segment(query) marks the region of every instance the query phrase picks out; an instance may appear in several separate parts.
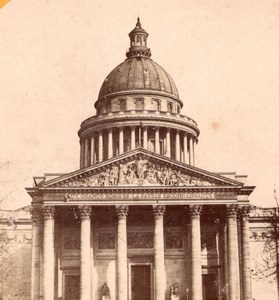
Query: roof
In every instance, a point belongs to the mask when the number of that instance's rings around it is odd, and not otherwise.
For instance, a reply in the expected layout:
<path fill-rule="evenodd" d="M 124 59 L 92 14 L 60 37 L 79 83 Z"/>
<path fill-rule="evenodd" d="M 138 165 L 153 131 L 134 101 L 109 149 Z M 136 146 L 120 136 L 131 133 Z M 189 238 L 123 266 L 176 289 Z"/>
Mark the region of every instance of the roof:
<path fill-rule="evenodd" d="M 99 100 L 105 97 L 115 93 L 128 91 L 135 90 L 143 90 L 157 92 L 163 92 L 179 98 L 178 91 L 174 82 L 170 75 L 158 64 L 148 57 L 144 57 L 133 57 L 126 60 L 111 71 L 104 81 L 99 93 Z"/>

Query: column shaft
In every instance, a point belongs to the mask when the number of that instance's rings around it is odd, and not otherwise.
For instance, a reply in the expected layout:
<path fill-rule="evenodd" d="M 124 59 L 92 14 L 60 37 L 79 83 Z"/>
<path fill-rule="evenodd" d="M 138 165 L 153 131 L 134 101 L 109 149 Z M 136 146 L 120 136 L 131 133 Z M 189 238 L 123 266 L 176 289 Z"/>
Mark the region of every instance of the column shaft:
<path fill-rule="evenodd" d="M 43 254 L 43 300 L 54 300 L 54 207 L 44 207 L 43 211 L 44 219 Z"/>
<path fill-rule="evenodd" d="M 183 138 L 183 161 L 184 163 L 188 163 L 189 162 L 187 154 L 188 153 L 187 149 L 188 151 L 187 147 L 188 149 L 187 144 L 187 133 L 184 133 Z"/>
<path fill-rule="evenodd" d="M 131 150 L 135 149 L 136 148 L 135 139 L 135 126 L 132 126 L 131 129 Z"/>
<path fill-rule="evenodd" d="M 80 168 L 84 168 L 84 159 L 85 145 L 85 141 L 86 140 L 82 139 L 80 141 Z"/>
<path fill-rule="evenodd" d="M 91 138 L 91 154 L 90 161 L 91 165 L 95 164 L 96 160 L 95 162 L 95 138 L 93 135 Z"/>
<path fill-rule="evenodd" d="M 251 300 L 252 298 L 251 282 L 250 271 L 250 258 L 249 231 L 249 207 L 246 207 L 242 209 L 241 214 L 241 224 L 242 242 L 241 246 L 242 250 L 242 276 L 243 296 L 243 300 Z"/>
<path fill-rule="evenodd" d="M 103 134 L 101 130 L 99 132 L 98 148 L 98 162 L 104 161 L 103 160 Z"/>
<path fill-rule="evenodd" d="M 160 154 L 160 137 L 159 139 L 160 134 L 159 127 L 156 127 L 155 130 L 155 153 L 156 153 Z"/>
<path fill-rule="evenodd" d="M 112 158 L 113 156 L 113 140 L 112 129 L 109 129 L 108 134 L 108 158 Z"/>
<path fill-rule="evenodd" d="M 118 221 L 117 244 L 117 272 L 118 286 L 117 288 L 118 300 L 127 300 L 128 295 L 127 286 L 128 282 L 127 281 L 127 235 L 126 220 L 128 212 L 128 207 L 126 206 L 117 206 L 116 208 L 116 212 L 118 216 Z"/>
<path fill-rule="evenodd" d="M 84 167 L 88 167 L 89 165 L 90 160 L 89 153 L 89 149 L 90 143 L 89 139 L 86 138 L 85 141 L 85 146 L 84 161 Z"/>
<path fill-rule="evenodd" d="M 228 244 L 228 280 L 229 300 L 240 300 L 239 281 L 239 271 L 238 248 L 237 225 L 236 207 L 232 205 L 228 207 L 227 216 L 227 222 Z"/>
<path fill-rule="evenodd" d="M 122 154 L 124 151 L 124 129 L 125 128 L 121 127 L 119 129 L 119 154 Z"/>
<path fill-rule="evenodd" d="M 195 164 L 195 141 L 193 137 L 192 136 L 191 143 L 191 149 L 192 163 L 193 167 Z"/>
<path fill-rule="evenodd" d="M 33 223 L 32 228 L 32 255 L 31 276 L 31 300 L 38 300 L 40 295 L 40 246 L 41 248 L 40 241 L 41 234 L 40 215 L 40 209 L 33 206 L 32 209 L 32 219 Z"/>
<path fill-rule="evenodd" d="M 202 300 L 202 276 L 201 253 L 201 237 L 200 218 L 201 206 L 194 205 L 189 208 L 190 213 L 191 235 L 191 274 L 192 278 L 191 287 L 192 300 Z"/>
<path fill-rule="evenodd" d="M 171 129 L 167 128 L 166 133 L 166 155 L 167 157 L 171 157 L 171 145 L 170 134 L 170 130 Z"/>
<path fill-rule="evenodd" d="M 79 207 L 80 223 L 81 227 L 80 236 L 80 300 L 90 300 L 91 298 L 91 257 L 90 253 L 91 247 L 90 248 L 91 240 L 91 207 L 84 206 Z"/>
<path fill-rule="evenodd" d="M 165 273 L 164 248 L 164 235 L 163 218 L 165 211 L 165 206 L 155 206 L 157 205 L 153 206 L 153 211 L 155 220 L 154 239 L 154 251 L 155 273 L 155 285 L 154 283 L 155 289 L 155 300 L 160 300 L 165 299 L 165 286 L 166 282 Z"/>
<path fill-rule="evenodd" d="M 144 149 L 148 149 L 148 128 L 149 127 L 145 126 L 143 128 L 143 147 Z"/>
<path fill-rule="evenodd" d="M 177 161 L 180 161 L 180 133 L 177 129 L 176 133 L 175 138 L 176 147 L 175 145 L 176 150 L 176 154 L 175 157 Z"/>

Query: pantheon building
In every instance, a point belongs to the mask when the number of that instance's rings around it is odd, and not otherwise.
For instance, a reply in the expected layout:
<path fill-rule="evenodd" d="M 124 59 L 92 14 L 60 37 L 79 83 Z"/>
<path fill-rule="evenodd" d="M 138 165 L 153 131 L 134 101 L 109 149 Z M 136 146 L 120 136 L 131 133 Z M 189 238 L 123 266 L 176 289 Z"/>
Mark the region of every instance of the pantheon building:
<path fill-rule="evenodd" d="M 196 122 L 189 117 L 181 114 L 183 102 L 171 77 L 162 67 L 151 59 L 151 52 L 147 44 L 148 34 L 142 27 L 138 18 L 135 28 L 129 33 L 130 43 L 125 60 L 112 70 L 104 80 L 95 104 L 96 114 L 82 122 L 78 133 L 80 144 L 80 169 L 66 174 L 46 174 L 41 177 L 34 177 L 34 186 L 26 190 L 32 198 L 32 267 L 31 300 L 59 300 L 165 300 L 251 300 L 249 233 L 249 196 L 255 187 L 245 185 L 246 177 L 235 173 L 214 173 L 195 166 L 195 152 L 200 132 Z"/>

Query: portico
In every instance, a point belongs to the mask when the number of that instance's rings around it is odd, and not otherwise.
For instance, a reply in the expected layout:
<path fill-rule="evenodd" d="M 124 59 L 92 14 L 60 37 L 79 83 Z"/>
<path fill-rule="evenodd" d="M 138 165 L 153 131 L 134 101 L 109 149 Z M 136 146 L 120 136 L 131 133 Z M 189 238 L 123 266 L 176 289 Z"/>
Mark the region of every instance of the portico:
<path fill-rule="evenodd" d="M 152 273 L 150 279 L 152 300 L 168 299 L 173 285 L 178 282 L 180 299 L 186 296 L 187 289 L 190 300 L 203 300 L 207 292 L 203 283 L 208 273 L 214 275 L 216 287 L 214 291 L 216 298 L 248 300 L 251 294 L 248 268 L 249 248 L 249 235 L 247 235 L 247 221 L 248 205 L 237 203 L 238 193 L 250 194 L 251 188 L 239 188 L 240 182 L 213 174 L 203 173 L 203 181 L 201 181 L 203 171 L 193 167 L 181 167 L 175 171 L 182 178 L 188 174 L 189 180 L 187 184 L 180 179 L 179 183 L 158 184 L 152 188 L 145 186 L 139 177 L 134 179 L 133 186 L 144 185 L 140 188 L 131 188 L 130 183 L 113 182 L 107 187 L 93 178 L 102 176 L 99 170 L 112 170 L 112 166 L 137 166 L 137 174 L 141 173 L 139 168 L 147 164 L 157 171 L 157 165 L 167 169 L 170 163 L 163 158 L 159 159 L 147 151 L 139 149 L 122 156 L 111 163 L 87 167 L 87 169 L 50 180 L 29 191 L 30 195 L 34 192 L 40 190 L 41 196 L 35 198 L 37 203 L 34 209 L 34 219 L 40 219 L 40 212 L 43 217 L 43 224 L 35 222 L 33 228 L 34 239 L 39 240 L 42 235 L 43 258 L 40 264 L 33 266 L 34 279 L 41 274 L 42 288 L 39 283 L 33 285 L 33 299 L 64 299 L 63 291 L 68 290 L 63 279 L 71 269 L 76 277 L 76 294 L 82 299 L 100 299 L 102 285 L 106 283 L 112 299 L 124 300 L 133 299 L 131 285 L 131 264 L 142 266 L 148 264 Z M 116 277 L 101 279 L 100 265 L 105 260 L 115 271 Z M 215 224 L 214 235 L 207 237 L 207 227 Z M 40 261 L 40 252 L 34 249 L 34 261 Z M 241 221 L 241 227 L 237 228 L 237 215 Z M 168 171 L 174 175 L 173 168 Z M 240 290 L 240 279 L 243 283 Z M 206 253 L 205 248 L 212 253 Z"/>
<path fill-rule="evenodd" d="M 235 173 L 215 173 L 195 167 L 195 149 L 200 134 L 196 121 L 180 113 L 183 105 L 171 76 L 159 65 L 150 59 L 151 52 L 147 45 L 148 34 L 142 27 L 139 19 L 130 34 L 130 47 L 126 54 L 127 59 L 115 68 L 105 79 L 95 104 L 96 114 L 82 122 L 78 132 L 80 144 L 80 169 L 66 174 L 49 174 L 34 178 L 34 186 L 26 190 L 32 198 L 33 235 L 32 258 L 32 300 L 232 300 L 251 300 L 251 286 L 249 268 L 249 196 L 255 187 L 245 185 L 245 176 L 239 176 Z"/>

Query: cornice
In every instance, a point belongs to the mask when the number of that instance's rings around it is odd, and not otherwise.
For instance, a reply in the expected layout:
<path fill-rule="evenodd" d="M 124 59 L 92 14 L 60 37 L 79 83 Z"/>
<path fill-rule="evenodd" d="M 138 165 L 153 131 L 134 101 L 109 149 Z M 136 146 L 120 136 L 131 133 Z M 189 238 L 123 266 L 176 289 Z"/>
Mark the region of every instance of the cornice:
<path fill-rule="evenodd" d="M 139 95 L 158 96 L 163 96 L 174 100 L 180 103 L 181 106 L 183 106 L 183 102 L 176 96 L 172 94 L 160 91 L 161 90 L 151 90 L 144 89 L 140 90 L 126 90 L 111 93 L 99 98 L 94 105 L 96 109 L 98 105 L 101 101 L 102 101 L 106 100 L 112 97 L 116 97 L 120 96 L 121 97 L 129 95 L 133 95 L 136 97 Z"/>
<path fill-rule="evenodd" d="M 147 158 L 152 162 L 160 164 L 165 164 L 174 169 L 180 169 L 194 176 L 200 176 L 206 180 L 214 181 L 214 180 L 222 182 L 222 186 L 226 186 L 243 187 L 243 183 L 217 174 L 213 173 L 207 171 L 175 160 L 152 152 L 142 148 L 139 148 L 126 152 L 116 157 L 110 159 L 90 166 L 67 174 L 61 176 L 43 183 L 37 186 L 36 190 L 32 189 L 28 189 L 31 191 L 35 191 L 43 188 L 44 189 L 60 182 L 64 181 L 77 179 L 81 179 L 86 176 L 91 176 L 97 171 L 103 171 L 109 166 L 113 166 L 114 164 L 125 163 L 130 161 L 134 159 L 138 159 L 138 157 Z M 254 187 L 247 187 L 247 191 L 252 191 Z M 216 182 L 214 186 L 219 185 Z M 165 188 L 169 188 L 166 185 Z M 210 186 L 205 186 L 206 188 Z M 100 188 L 99 186 L 96 188 Z"/>

